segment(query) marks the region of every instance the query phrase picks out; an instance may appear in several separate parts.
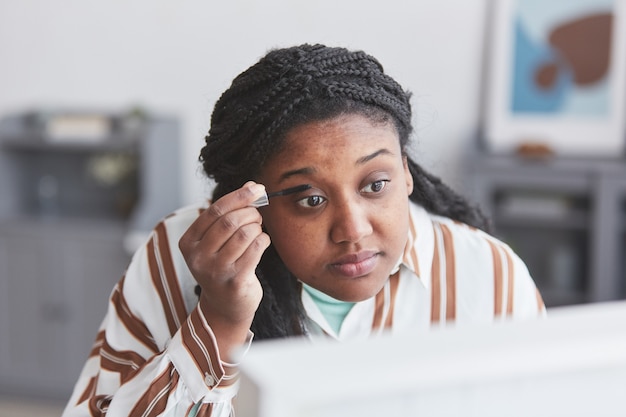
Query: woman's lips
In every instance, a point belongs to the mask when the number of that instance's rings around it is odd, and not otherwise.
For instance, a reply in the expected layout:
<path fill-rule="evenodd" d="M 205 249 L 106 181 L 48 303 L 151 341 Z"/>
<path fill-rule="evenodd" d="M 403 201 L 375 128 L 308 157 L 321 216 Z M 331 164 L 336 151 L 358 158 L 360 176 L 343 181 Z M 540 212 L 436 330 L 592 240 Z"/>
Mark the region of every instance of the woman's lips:
<path fill-rule="evenodd" d="M 331 264 L 332 269 L 344 276 L 348 278 L 353 278 L 363 276 L 369 274 L 376 268 L 378 261 L 378 252 L 374 251 L 364 251 L 356 254 L 351 254 L 343 256 L 332 263 Z"/>

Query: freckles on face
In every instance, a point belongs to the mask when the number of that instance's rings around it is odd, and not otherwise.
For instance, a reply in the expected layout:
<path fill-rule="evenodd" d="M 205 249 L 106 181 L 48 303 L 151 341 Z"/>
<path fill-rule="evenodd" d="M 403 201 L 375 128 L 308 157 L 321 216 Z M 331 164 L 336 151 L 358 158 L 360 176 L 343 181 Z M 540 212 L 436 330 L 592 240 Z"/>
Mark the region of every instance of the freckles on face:
<path fill-rule="evenodd" d="M 301 192 L 273 198 L 268 206 L 261 209 L 264 225 L 279 255 L 289 270 L 300 280 L 335 298 L 347 301 L 360 301 L 373 296 L 381 289 L 401 255 L 407 240 L 408 224 L 408 198 L 413 186 L 411 177 L 401 151 L 396 130 L 391 123 L 373 122 L 362 115 L 346 115 L 326 120 L 299 125 L 287 133 L 283 148 L 265 163 L 259 179 L 270 193 L 302 184 L 310 184 L 311 188 Z"/>

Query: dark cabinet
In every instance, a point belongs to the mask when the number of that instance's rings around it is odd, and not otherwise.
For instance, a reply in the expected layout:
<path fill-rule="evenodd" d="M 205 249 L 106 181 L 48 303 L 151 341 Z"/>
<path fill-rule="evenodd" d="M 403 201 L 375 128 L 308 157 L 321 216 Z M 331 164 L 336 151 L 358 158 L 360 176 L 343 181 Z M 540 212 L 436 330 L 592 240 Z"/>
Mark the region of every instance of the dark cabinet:
<path fill-rule="evenodd" d="M 123 273 L 130 258 L 122 246 L 125 230 L 121 225 L 108 222 L 86 222 L 66 220 L 57 223 L 31 221 L 17 220 L 0 225 L 0 273 L 2 277 L 0 293 L 0 386 L 4 392 L 59 398 L 67 398 L 87 357 L 106 309 L 108 295 Z"/>
<path fill-rule="evenodd" d="M 626 164 L 622 160 L 570 158 L 549 158 L 529 159 L 513 156 L 476 154 L 469 160 L 468 175 L 470 195 L 487 213 L 492 220 L 494 234 L 508 243 L 526 262 L 548 306 L 568 305 L 621 299 L 625 297 L 624 288 L 624 220 L 626 216 Z"/>

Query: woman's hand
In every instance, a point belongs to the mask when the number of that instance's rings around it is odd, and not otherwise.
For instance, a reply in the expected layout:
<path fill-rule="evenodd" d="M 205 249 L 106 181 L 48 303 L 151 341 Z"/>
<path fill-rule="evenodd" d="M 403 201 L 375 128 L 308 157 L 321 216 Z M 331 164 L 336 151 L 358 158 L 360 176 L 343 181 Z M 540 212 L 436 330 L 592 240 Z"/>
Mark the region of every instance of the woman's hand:
<path fill-rule="evenodd" d="M 254 271 L 263 253 L 270 243 L 270 237 L 262 231 L 262 217 L 256 208 L 249 206 L 253 201 L 262 196 L 265 190 L 264 185 L 248 182 L 243 187 L 224 196 L 212 204 L 192 224 L 180 239 L 179 247 L 191 272 L 201 287 L 200 305 L 207 321 L 215 334 L 221 351 L 228 356 L 232 349 L 242 344 L 245 340 L 253 318 L 262 298 L 262 289 Z"/>

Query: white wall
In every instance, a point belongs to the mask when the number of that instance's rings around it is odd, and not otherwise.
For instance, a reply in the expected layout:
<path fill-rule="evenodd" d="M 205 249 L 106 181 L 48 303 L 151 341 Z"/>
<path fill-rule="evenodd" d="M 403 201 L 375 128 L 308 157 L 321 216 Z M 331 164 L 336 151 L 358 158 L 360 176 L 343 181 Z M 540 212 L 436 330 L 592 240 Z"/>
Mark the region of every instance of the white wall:
<path fill-rule="evenodd" d="M 487 0 L 317 0 L 313 1 L 281 0 L 232 0 L 221 2 L 206 0 L 112 0 L 106 1 L 84 0 L 0 0 L 0 115 L 37 107 L 91 107 L 113 109 L 141 105 L 153 111 L 177 115 L 183 122 L 184 193 L 186 201 L 195 201 L 204 195 L 204 180 L 198 171 L 197 156 L 207 129 L 213 104 L 235 75 L 256 61 L 268 48 L 306 42 L 345 46 L 364 50 L 378 57 L 392 76 L 414 93 L 414 108 L 420 161 L 455 187 L 460 183 L 460 156 L 478 125 L 483 33 Z"/>

